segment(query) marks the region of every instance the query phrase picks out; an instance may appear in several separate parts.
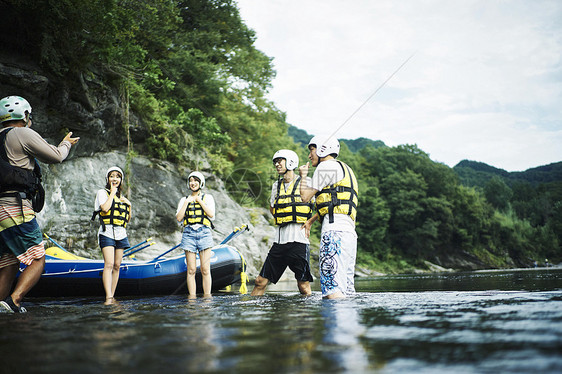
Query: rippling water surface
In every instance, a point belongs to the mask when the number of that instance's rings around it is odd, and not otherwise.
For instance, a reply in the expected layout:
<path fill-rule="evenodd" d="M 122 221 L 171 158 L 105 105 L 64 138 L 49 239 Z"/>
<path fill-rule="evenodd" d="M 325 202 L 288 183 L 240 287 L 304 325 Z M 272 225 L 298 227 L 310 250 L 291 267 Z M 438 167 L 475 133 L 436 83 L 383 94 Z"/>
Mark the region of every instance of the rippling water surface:
<path fill-rule="evenodd" d="M 184 296 L 122 298 L 117 305 L 103 306 L 101 298 L 43 299 L 27 299 L 25 304 L 30 313 L 22 315 L 0 314 L 0 373 L 176 373 L 187 372 L 230 373 L 369 373 L 562 373 L 562 270 L 545 270 L 398 276 L 357 281 L 357 296 L 342 300 L 332 301 L 322 300 L 317 290 L 312 297 L 299 297 L 293 281 L 284 287 L 274 287 L 262 298 L 232 293 L 215 294 L 212 298 L 188 301 Z"/>

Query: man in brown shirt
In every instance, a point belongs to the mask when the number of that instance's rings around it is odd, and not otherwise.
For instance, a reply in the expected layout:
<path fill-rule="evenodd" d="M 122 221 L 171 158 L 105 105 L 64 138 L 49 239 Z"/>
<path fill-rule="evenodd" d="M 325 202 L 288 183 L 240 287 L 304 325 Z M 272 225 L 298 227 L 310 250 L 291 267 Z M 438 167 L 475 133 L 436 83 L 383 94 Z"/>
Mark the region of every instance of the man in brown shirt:
<path fill-rule="evenodd" d="M 31 129 L 31 106 L 24 98 L 17 96 L 10 96 L 0 99 L 0 169 L 0 232 L 0 309 L 8 312 L 21 313 L 27 310 L 19 304 L 23 298 L 37 282 L 42 274 L 45 262 L 45 252 L 41 230 L 36 221 L 34 208 L 40 211 L 42 204 L 34 204 L 34 199 L 42 192 L 40 170 L 36 160 L 46 163 L 59 163 L 66 159 L 72 146 L 78 142 L 79 138 L 71 138 L 72 132 L 68 133 L 60 144 L 56 147 L 47 143 L 38 133 Z M 12 293 L 10 293 L 21 262 L 27 265 L 19 277 Z"/>

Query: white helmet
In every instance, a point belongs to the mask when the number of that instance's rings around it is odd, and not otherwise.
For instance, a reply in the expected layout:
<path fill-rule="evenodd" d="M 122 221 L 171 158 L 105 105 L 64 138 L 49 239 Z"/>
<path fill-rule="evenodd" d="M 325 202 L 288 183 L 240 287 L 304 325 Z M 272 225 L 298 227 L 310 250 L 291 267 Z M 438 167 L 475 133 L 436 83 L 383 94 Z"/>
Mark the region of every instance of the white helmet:
<path fill-rule="evenodd" d="M 281 149 L 283 150 L 278 150 L 273 156 L 272 160 L 274 161 L 275 159 L 282 158 L 286 160 L 286 166 L 287 170 L 293 170 L 297 168 L 299 163 L 299 157 L 294 151 L 286 149 Z"/>
<path fill-rule="evenodd" d="M 192 176 L 193 177 L 197 178 L 200 182 L 200 189 L 204 188 L 205 184 L 205 178 L 202 173 L 197 171 L 194 171 L 190 173 L 187 179 L 187 185 L 189 189 L 189 180 Z"/>
<path fill-rule="evenodd" d="M 6 121 L 17 120 L 21 120 L 25 119 L 26 112 L 31 113 L 32 109 L 28 101 L 23 98 L 19 96 L 7 96 L 0 100 L 0 124 Z"/>
<path fill-rule="evenodd" d="M 316 147 L 316 153 L 319 158 L 325 157 L 331 154 L 339 155 L 340 147 L 339 141 L 333 136 L 328 137 L 324 136 L 314 136 L 309 142 L 308 146 L 310 147 L 312 145 Z"/>
<path fill-rule="evenodd" d="M 113 166 L 109 168 L 106 173 L 106 183 L 109 183 L 109 175 L 112 171 L 116 171 L 120 173 L 121 175 L 121 185 L 124 179 L 124 174 L 121 168 L 120 168 L 116 166 Z"/>

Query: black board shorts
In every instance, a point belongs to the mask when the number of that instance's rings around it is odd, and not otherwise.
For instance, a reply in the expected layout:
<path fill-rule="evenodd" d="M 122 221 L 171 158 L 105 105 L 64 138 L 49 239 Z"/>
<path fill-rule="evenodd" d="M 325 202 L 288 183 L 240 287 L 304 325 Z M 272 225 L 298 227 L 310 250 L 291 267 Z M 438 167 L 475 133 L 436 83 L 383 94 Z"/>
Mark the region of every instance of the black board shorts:
<path fill-rule="evenodd" d="M 268 254 L 260 273 L 260 276 L 267 279 L 274 284 L 280 279 L 287 267 L 294 272 L 296 281 L 307 281 L 312 282 L 313 278 L 310 271 L 309 254 L 309 245 L 297 242 L 292 242 L 283 244 L 274 243 Z"/>

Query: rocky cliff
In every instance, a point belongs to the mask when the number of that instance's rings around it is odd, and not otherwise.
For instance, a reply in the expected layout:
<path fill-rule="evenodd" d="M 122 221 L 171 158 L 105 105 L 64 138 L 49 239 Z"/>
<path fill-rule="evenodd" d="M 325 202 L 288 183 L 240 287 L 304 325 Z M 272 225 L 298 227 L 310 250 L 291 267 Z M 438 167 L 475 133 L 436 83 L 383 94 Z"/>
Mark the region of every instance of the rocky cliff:
<path fill-rule="evenodd" d="M 44 232 L 75 253 L 93 257 L 102 257 L 97 244 L 97 224 L 90 221 L 93 210 L 96 191 L 105 185 L 105 172 L 109 166 L 117 165 L 126 170 L 129 192 L 128 196 L 133 206 L 133 217 L 127 230 L 132 245 L 151 236 L 156 244 L 138 253 L 138 258 L 150 258 L 178 243 L 181 236 L 180 228 L 175 220 L 175 211 L 180 198 L 187 193 L 186 176 L 190 171 L 173 164 L 129 153 L 130 162 L 127 168 L 127 133 L 124 128 L 124 123 L 128 122 L 131 141 L 139 143 L 142 150 L 143 133 L 133 113 L 126 111 L 119 92 L 104 83 L 102 79 L 94 73 L 89 73 L 87 77 L 81 74 L 63 79 L 52 79 L 35 66 L 22 59 L 0 55 L 0 96 L 17 95 L 25 97 L 33 107 L 34 121 L 33 128 L 42 135 L 52 144 L 58 144 L 68 130 L 81 138 L 65 162 L 55 165 L 42 165 L 46 192 L 46 202 L 44 210 L 38 215 L 38 220 Z M 234 201 L 221 180 L 213 175 L 204 162 L 197 162 L 204 167 L 202 171 L 207 179 L 207 192 L 213 195 L 216 201 L 216 214 L 214 237 L 217 244 L 236 227 L 245 224 L 249 225 L 251 231 L 240 236 L 232 242 L 244 256 L 248 264 L 249 277 L 256 276 L 272 242 L 274 228 L 268 223 L 267 210 L 243 208 Z M 201 160 L 205 154 L 194 152 L 193 157 Z"/>

